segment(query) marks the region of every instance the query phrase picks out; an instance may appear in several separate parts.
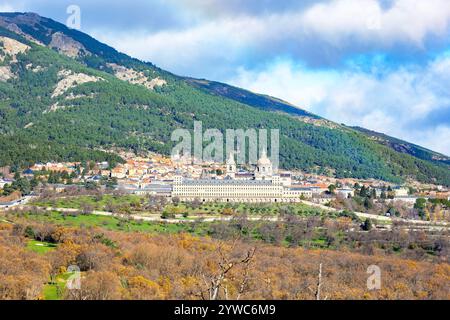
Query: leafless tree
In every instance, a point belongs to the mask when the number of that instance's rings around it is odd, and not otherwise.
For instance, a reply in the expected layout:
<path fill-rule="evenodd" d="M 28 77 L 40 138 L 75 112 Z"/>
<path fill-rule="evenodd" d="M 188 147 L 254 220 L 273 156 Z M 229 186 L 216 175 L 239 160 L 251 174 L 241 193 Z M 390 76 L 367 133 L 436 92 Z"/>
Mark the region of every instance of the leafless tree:
<path fill-rule="evenodd" d="M 315 293 L 316 300 L 320 301 L 321 299 L 322 280 L 322 270 L 323 264 L 321 263 L 319 267 L 318 281 L 317 286 L 316 295 Z"/>
<path fill-rule="evenodd" d="M 216 273 L 209 275 L 203 274 L 203 278 L 206 289 L 200 293 L 201 299 L 218 300 L 220 297 L 220 292 L 222 291 L 224 295 L 224 299 L 226 300 L 230 299 L 228 287 L 226 283 L 229 279 L 229 275 L 232 270 L 242 266 L 243 272 L 243 277 L 239 281 L 237 285 L 237 291 L 236 298 L 238 301 L 248 289 L 248 285 L 250 280 L 251 268 L 252 262 L 254 259 L 256 251 L 255 247 L 248 249 L 243 257 L 237 258 L 231 257 L 236 248 L 238 240 L 235 240 L 228 255 L 226 252 L 223 243 L 219 245 L 216 252 L 218 256 L 218 262 L 217 260 L 218 270 Z M 207 293 L 207 297 L 205 297 L 205 292 Z"/>
<path fill-rule="evenodd" d="M 319 268 L 318 274 L 316 287 L 314 291 L 312 288 L 309 288 L 310 290 L 314 292 L 315 300 L 319 301 L 322 300 L 322 294 L 323 280 L 323 263 L 320 263 Z M 325 297 L 323 300 L 327 300 L 328 298 L 329 297 Z"/>
<path fill-rule="evenodd" d="M 94 207 L 91 204 L 84 202 L 81 205 L 82 213 L 85 215 L 93 214 L 91 213 L 94 211 Z"/>

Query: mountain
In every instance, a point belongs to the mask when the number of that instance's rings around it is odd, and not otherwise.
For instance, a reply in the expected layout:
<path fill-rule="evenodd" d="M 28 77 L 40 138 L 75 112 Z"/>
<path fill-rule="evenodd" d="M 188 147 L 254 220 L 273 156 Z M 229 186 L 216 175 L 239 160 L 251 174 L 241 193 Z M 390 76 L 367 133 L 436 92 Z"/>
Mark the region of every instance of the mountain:
<path fill-rule="evenodd" d="M 450 165 L 450 157 L 417 145 L 389 136 L 385 134 L 359 127 L 351 127 L 354 129 L 368 136 L 368 137 L 381 144 L 389 147 L 393 149 L 398 152 L 407 154 L 421 159 L 439 164 Z"/>
<path fill-rule="evenodd" d="M 170 141 L 172 130 L 179 128 L 193 129 L 193 121 L 202 121 L 204 129 L 210 128 L 227 129 L 270 128 L 280 129 L 280 165 L 287 169 L 300 169 L 310 172 L 328 173 L 340 177 L 373 178 L 396 182 L 410 177 L 421 181 L 450 185 L 450 165 L 396 151 L 391 145 L 379 143 L 365 133 L 332 122 L 297 108 L 278 99 L 253 93 L 220 83 L 181 77 L 161 69 L 152 64 L 129 57 L 79 31 L 69 29 L 58 22 L 30 13 L 0 13 L 0 150 L 0 166 L 8 165 L 25 166 L 38 161 L 61 160 L 95 160 L 122 161 L 119 157 L 107 151 L 114 147 L 152 151 L 169 154 L 174 144 Z"/>

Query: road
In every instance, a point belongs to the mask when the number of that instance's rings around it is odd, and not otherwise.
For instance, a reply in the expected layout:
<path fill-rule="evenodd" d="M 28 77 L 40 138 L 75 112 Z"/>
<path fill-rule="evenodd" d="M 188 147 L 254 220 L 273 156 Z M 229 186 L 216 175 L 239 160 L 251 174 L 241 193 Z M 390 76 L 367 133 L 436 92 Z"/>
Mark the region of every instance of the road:
<path fill-rule="evenodd" d="M 31 196 L 26 196 L 21 198 L 21 199 L 16 200 L 9 203 L 0 204 L 0 209 L 5 209 L 14 208 L 25 205 L 31 201 L 31 200 L 36 198 L 35 196 L 29 195 Z"/>

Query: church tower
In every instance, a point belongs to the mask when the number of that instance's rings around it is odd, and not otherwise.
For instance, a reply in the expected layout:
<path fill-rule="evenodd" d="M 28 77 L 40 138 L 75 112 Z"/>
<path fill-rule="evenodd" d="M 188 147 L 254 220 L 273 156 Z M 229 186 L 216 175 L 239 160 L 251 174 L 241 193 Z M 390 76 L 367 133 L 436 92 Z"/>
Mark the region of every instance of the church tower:
<path fill-rule="evenodd" d="M 237 169 L 236 164 L 233 153 L 231 152 L 227 161 L 227 165 L 226 174 L 227 176 L 234 179 L 236 176 Z"/>
<path fill-rule="evenodd" d="M 258 161 L 257 166 L 255 172 L 255 179 L 258 180 L 267 180 L 272 178 L 273 174 L 273 166 L 271 161 L 267 156 L 267 154 L 265 150 L 262 153 L 261 157 Z"/>

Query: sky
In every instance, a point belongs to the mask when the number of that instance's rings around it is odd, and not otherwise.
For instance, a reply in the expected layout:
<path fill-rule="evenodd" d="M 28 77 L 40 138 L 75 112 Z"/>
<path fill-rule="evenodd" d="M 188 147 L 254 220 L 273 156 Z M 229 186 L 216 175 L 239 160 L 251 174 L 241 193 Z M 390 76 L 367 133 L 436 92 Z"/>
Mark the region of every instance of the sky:
<path fill-rule="evenodd" d="M 448 0 L 315 0 L 135 0 L 131 1 L 99 0 L 0 0 L 0 11 L 31 11 L 64 23 L 68 19 L 67 9 L 68 5 L 78 5 L 81 10 L 81 30 L 127 54 L 148 61 L 177 74 L 219 81 L 277 97 L 331 120 L 353 126 L 360 126 L 407 140 L 450 156 L 450 4 Z"/>

